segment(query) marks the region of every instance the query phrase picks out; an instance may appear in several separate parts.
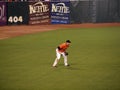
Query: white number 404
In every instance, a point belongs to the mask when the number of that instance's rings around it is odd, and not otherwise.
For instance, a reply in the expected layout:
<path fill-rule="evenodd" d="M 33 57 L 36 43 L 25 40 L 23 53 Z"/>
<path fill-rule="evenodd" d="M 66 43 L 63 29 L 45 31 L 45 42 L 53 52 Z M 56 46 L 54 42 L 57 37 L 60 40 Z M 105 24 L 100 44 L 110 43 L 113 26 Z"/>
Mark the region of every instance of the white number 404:
<path fill-rule="evenodd" d="M 8 21 L 12 23 L 23 22 L 23 17 L 22 16 L 16 17 L 18 16 L 10 16 L 8 20 Z"/>

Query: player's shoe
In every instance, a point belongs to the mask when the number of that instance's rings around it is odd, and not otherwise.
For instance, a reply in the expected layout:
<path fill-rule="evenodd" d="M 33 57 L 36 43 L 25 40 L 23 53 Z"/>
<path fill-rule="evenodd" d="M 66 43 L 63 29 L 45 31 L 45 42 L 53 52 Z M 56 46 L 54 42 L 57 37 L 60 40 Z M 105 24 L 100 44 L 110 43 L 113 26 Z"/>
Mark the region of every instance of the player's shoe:
<path fill-rule="evenodd" d="M 69 65 L 70 67 L 69 63 L 68 65 L 64 65 L 68 67 Z"/>
<path fill-rule="evenodd" d="M 52 66 L 53 68 L 57 68 L 57 66 Z"/>

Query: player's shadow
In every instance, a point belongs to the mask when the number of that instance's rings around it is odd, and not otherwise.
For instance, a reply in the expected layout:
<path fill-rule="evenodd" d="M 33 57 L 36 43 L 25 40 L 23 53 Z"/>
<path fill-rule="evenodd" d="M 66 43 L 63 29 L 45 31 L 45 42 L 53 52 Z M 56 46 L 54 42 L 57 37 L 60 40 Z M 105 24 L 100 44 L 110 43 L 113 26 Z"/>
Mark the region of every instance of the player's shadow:
<path fill-rule="evenodd" d="M 72 67 L 74 66 L 70 66 L 65 69 L 72 70 L 82 70 L 80 68 Z"/>
<path fill-rule="evenodd" d="M 76 67 L 73 65 L 66 67 L 66 69 L 71 70 L 82 70 L 80 68 Z"/>
<path fill-rule="evenodd" d="M 72 70 L 82 70 L 78 67 L 75 67 L 78 65 L 74 63 L 71 63 L 70 66 L 66 66 L 65 69 Z M 61 64 L 60 66 L 62 66 Z"/>

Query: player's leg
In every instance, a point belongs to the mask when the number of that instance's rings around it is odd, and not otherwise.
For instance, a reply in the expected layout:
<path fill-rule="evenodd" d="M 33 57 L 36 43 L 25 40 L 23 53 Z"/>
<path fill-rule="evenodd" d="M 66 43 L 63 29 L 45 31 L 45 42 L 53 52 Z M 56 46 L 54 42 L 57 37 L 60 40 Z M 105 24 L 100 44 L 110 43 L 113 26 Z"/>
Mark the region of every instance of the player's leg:
<path fill-rule="evenodd" d="M 64 60 L 64 64 L 65 66 L 69 66 L 67 58 L 67 54 L 66 56 L 65 53 L 62 53 Z"/>
<path fill-rule="evenodd" d="M 56 67 L 59 60 L 61 56 L 61 55 L 58 51 L 58 49 L 56 49 L 56 58 L 53 64 L 53 67 Z"/>

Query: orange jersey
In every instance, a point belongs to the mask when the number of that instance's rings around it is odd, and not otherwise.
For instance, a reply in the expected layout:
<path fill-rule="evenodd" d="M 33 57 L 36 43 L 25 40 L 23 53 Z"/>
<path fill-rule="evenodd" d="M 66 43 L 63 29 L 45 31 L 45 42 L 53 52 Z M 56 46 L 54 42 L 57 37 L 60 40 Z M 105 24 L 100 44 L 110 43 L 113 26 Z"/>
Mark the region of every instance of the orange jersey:
<path fill-rule="evenodd" d="M 64 43 L 63 43 L 59 45 L 60 49 L 59 52 L 65 52 L 66 50 L 69 46 L 68 44 Z"/>

